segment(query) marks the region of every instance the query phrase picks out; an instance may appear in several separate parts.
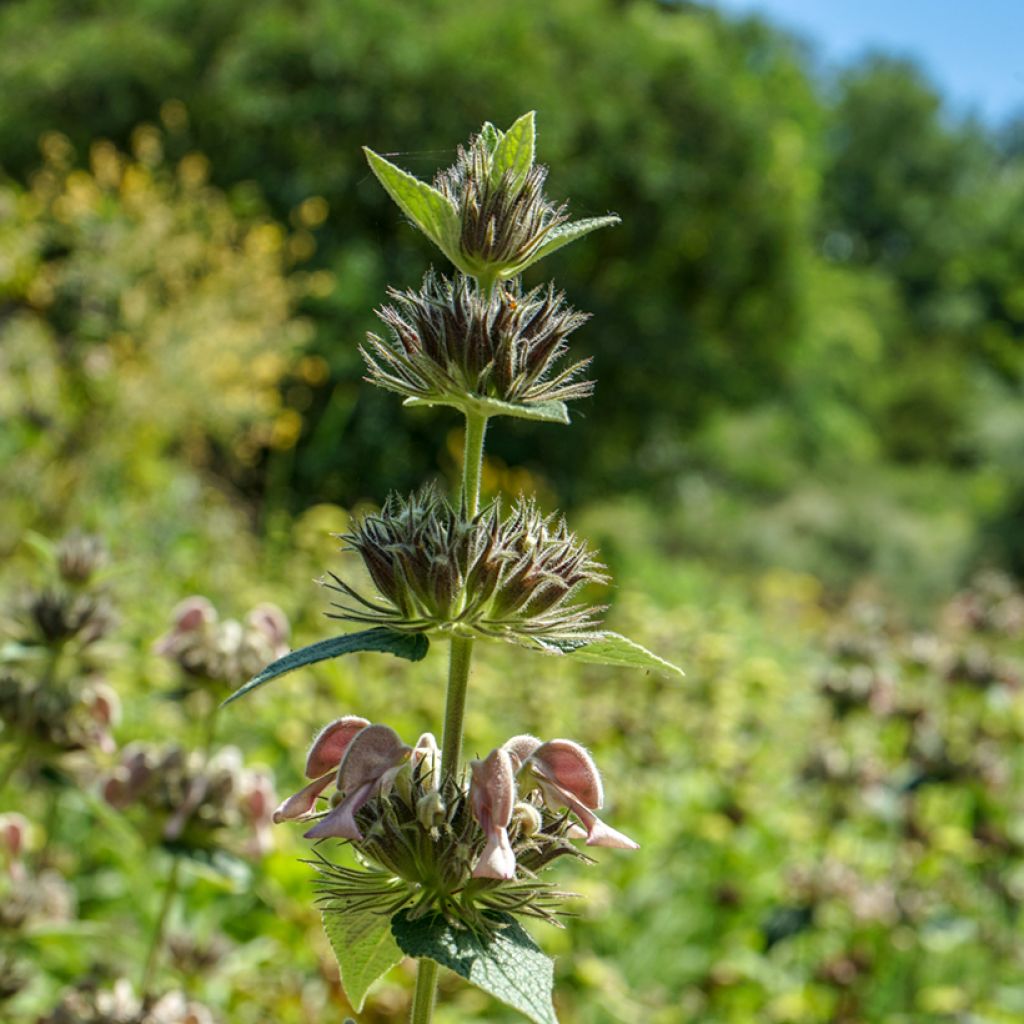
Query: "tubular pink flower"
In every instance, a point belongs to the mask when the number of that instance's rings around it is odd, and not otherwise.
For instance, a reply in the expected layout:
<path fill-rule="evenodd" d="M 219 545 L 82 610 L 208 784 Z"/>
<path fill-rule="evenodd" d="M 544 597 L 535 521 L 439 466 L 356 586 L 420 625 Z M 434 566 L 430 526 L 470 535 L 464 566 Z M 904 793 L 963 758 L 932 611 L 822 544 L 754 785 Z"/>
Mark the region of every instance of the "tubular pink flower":
<path fill-rule="evenodd" d="M 541 745 L 530 754 L 527 763 L 535 778 L 547 805 L 553 809 L 566 806 L 579 818 L 587 833 L 586 845 L 628 849 L 638 849 L 638 843 L 607 825 L 593 812 L 603 806 L 603 791 L 599 773 L 591 757 L 583 747 L 571 740 L 555 739 Z"/>
<path fill-rule="evenodd" d="M 290 633 L 290 624 L 283 611 L 276 605 L 269 603 L 262 603 L 251 609 L 246 618 L 246 624 L 264 634 L 272 646 L 275 656 L 282 656 L 288 649 L 288 641 Z"/>
<path fill-rule="evenodd" d="M 337 787 L 343 798 L 319 823 L 305 833 L 306 838 L 316 839 L 336 837 L 362 841 L 363 837 L 355 820 L 355 814 L 376 792 L 389 789 L 397 772 L 410 755 L 411 750 L 392 729 L 383 725 L 368 725 L 357 733 L 348 745 L 338 770 Z"/>
<path fill-rule="evenodd" d="M 472 877 L 508 880 L 515 878 L 516 862 L 507 831 L 511 821 L 516 798 L 515 770 L 511 756 L 505 748 L 496 748 L 483 761 L 475 760 L 470 762 L 471 771 L 470 800 L 473 813 L 485 835 L 486 842 Z"/>
<path fill-rule="evenodd" d="M 161 655 L 173 657 L 177 650 L 180 639 L 183 635 L 201 630 L 217 621 L 217 613 L 213 605 L 207 598 L 200 596 L 192 596 L 181 601 L 172 611 L 173 626 L 170 632 L 161 637 L 154 645 L 154 651 Z"/>
<path fill-rule="evenodd" d="M 314 740 L 307 757 L 305 772 L 307 778 L 314 779 L 311 783 L 282 802 L 275 810 L 272 816 L 274 823 L 301 818 L 311 813 L 319 796 L 333 782 L 338 767 L 349 745 L 357 734 L 370 724 L 367 720 L 358 716 L 344 716 L 330 723 L 322 729 Z"/>
<path fill-rule="evenodd" d="M 305 772 L 307 778 L 317 778 L 325 772 L 335 769 L 339 766 L 349 745 L 356 735 L 370 724 L 368 720 L 359 716 L 351 715 L 336 719 L 323 728 L 314 740 L 307 757 Z"/>

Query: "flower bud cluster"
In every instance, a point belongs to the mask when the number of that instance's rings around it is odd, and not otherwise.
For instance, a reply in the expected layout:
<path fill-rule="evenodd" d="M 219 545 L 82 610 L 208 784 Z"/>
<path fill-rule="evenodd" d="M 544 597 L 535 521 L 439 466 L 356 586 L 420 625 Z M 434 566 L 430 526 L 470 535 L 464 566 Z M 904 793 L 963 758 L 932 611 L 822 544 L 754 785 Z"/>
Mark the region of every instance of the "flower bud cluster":
<path fill-rule="evenodd" d="M 225 847 L 221 835 L 224 831 L 248 827 L 252 832 L 242 851 L 251 856 L 260 856 L 270 848 L 269 826 L 275 801 L 272 780 L 266 771 L 247 769 L 237 748 L 225 747 L 206 760 L 196 752 L 187 752 L 176 746 L 160 749 L 135 744 L 125 748 L 119 764 L 102 784 L 102 794 L 110 805 L 119 809 L 143 809 L 146 813 L 141 828 L 155 831 L 154 838 L 173 848 L 206 850 Z"/>
<path fill-rule="evenodd" d="M 549 642 L 578 638 L 596 630 L 599 609 L 573 601 L 586 584 L 607 582 L 604 569 L 562 519 L 541 514 L 533 501 L 520 499 L 504 518 L 496 500 L 472 518 L 456 509 L 431 486 L 406 499 L 392 494 L 379 514 L 367 515 L 342 540 L 360 555 L 381 597 L 377 601 L 366 598 L 331 572 L 327 586 L 348 599 L 332 617 L 409 631 L 441 631 L 469 637 L 480 636 L 543 647 Z"/>
<path fill-rule="evenodd" d="M 115 748 L 112 730 L 120 721 L 121 707 L 117 693 L 99 677 L 91 676 L 75 687 L 61 685 L 43 675 L 34 677 L 22 669 L 15 668 L 0 672 L 0 719 L 4 727 L 41 752 L 62 754 L 82 750 L 98 750 L 110 754 Z"/>
<path fill-rule="evenodd" d="M 39 1018 L 38 1024 L 214 1024 L 215 1018 L 207 1007 L 191 999 L 180 991 L 170 991 L 155 1001 L 145 1000 L 136 995 L 130 982 L 123 978 L 117 980 L 110 989 L 100 989 L 89 983 L 82 983 L 64 994 L 59 1004 L 47 1015 Z"/>
<path fill-rule="evenodd" d="M 13 618 L 5 630 L 19 643 L 26 646 L 58 647 L 74 642 L 83 649 L 108 635 L 116 622 L 113 606 L 105 590 L 93 580 L 94 575 L 106 562 L 106 549 L 97 537 L 75 533 L 58 542 L 54 552 L 56 578 L 46 585 L 26 591 L 17 601 Z"/>
<path fill-rule="evenodd" d="M 482 401 L 495 400 L 512 405 L 527 406 L 586 397 L 593 392 L 593 382 L 579 379 L 590 361 L 585 359 L 558 370 L 554 369 L 567 353 L 567 337 L 588 319 L 566 305 L 563 295 L 550 286 L 523 293 L 518 283 L 496 288 L 486 295 L 470 278 L 460 275 L 453 281 L 429 271 L 419 292 L 388 289 L 394 304 L 385 306 L 377 313 L 390 332 L 386 339 L 370 332 L 362 352 L 372 383 L 416 401 L 446 404 L 469 411 Z"/>
<path fill-rule="evenodd" d="M 233 619 L 220 621 L 216 610 L 209 600 L 200 596 L 192 596 L 179 603 L 172 613 L 173 626 L 155 645 L 156 652 L 178 664 L 192 684 L 208 682 L 237 686 L 255 674 L 267 663 L 287 652 L 290 627 L 285 614 L 274 604 L 260 604 L 249 611 L 243 624 Z"/>
<path fill-rule="evenodd" d="M 471 762 L 468 778 L 442 777 L 437 741 L 427 732 L 410 748 L 391 728 L 348 715 L 329 724 L 317 736 L 307 758 L 306 776 L 314 781 L 283 802 L 274 813 L 274 821 L 315 819 L 318 798 L 329 792 L 328 809 L 304 834 L 308 839 L 343 838 L 355 846 L 367 868 L 361 871 L 341 867 L 321 857 L 316 865 L 323 875 L 321 893 L 330 904 L 339 901 L 348 909 L 365 906 L 390 914 L 407 907 L 412 915 L 435 911 L 471 927 L 486 927 L 486 911 L 504 911 L 552 920 L 560 902 L 569 896 L 536 879 L 537 874 L 562 855 L 583 857 L 571 840 L 584 837 L 587 844 L 633 849 L 637 844 L 601 821 L 594 812 L 604 803 L 600 776 L 589 754 L 572 740 L 553 740 L 546 743 L 529 736 L 516 736 L 482 760 Z"/>
<path fill-rule="evenodd" d="M 553 230 L 569 219 L 566 204 L 554 204 L 543 194 L 548 169 L 538 165 L 532 166 L 524 173 L 510 167 L 495 175 L 495 137 L 491 130 L 474 136 L 467 147 L 459 146 L 455 165 L 435 175 L 434 186 L 455 208 L 461 228 L 458 244 L 462 259 L 459 263 L 477 276 L 487 276 L 492 268 L 499 268 L 501 278 L 512 278 L 533 261 Z"/>
<path fill-rule="evenodd" d="M 75 912 L 75 893 L 58 872 L 46 869 L 37 872 L 25 857 L 29 841 L 29 822 L 21 815 L 14 812 L 0 814 L 0 932 L 15 932 L 29 929 L 35 924 L 49 924 L 70 920 Z"/>

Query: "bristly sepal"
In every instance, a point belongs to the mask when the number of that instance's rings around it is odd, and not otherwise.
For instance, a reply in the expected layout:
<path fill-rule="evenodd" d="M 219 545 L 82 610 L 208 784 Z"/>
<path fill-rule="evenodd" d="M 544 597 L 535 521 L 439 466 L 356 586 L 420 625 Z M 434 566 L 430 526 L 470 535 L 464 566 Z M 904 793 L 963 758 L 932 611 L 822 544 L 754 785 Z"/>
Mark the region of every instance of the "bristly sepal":
<path fill-rule="evenodd" d="M 603 566 L 557 515 L 544 515 L 532 500 L 520 499 L 504 517 L 496 500 L 471 517 L 445 499 L 435 487 L 429 486 L 406 498 L 392 494 L 379 513 L 364 516 L 341 540 L 359 554 L 379 594 L 369 598 L 332 572 L 323 583 L 342 596 L 330 617 L 399 631 L 497 640 L 529 646 L 561 640 L 565 642 L 600 638 L 598 616 L 603 609 L 576 600 L 585 586 L 609 582 Z"/>
<path fill-rule="evenodd" d="M 392 303 L 377 311 L 388 330 L 384 337 L 370 332 L 361 351 L 368 370 L 367 381 L 403 396 L 409 405 L 445 405 L 487 417 L 503 415 L 553 422 L 568 423 L 566 402 L 592 395 L 594 383 L 582 378 L 590 362 L 586 359 L 562 365 L 568 351 L 568 337 L 589 318 L 567 306 L 564 296 L 551 285 L 524 292 L 517 282 L 484 292 L 475 281 L 461 274 L 450 280 L 429 271 L 419 291 L 388 290 Z"/>

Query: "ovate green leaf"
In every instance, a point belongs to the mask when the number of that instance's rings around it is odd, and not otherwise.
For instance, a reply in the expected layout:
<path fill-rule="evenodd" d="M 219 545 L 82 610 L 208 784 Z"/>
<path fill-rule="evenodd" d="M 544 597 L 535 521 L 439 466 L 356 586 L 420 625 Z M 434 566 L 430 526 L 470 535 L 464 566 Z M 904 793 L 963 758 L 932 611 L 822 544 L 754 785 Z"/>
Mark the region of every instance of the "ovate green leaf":
<path fill-rule="evenodd" d="M 389 195 L 401 209 L 453 262 L 458 263 L 459 251 L 460 220 L 455 207 L 441 192 L 398 167 L 364 146 L 365 154 L 372 170 Z"/>
<path fill-rule="evenodd" d="M 404 955 L 392 936 L 389 916 L 364 909 L 358 910 L 347 909 L 343 901 L 325 907 L 322 916 L 323 925 L 339 966 L 342 983 L 349 1000 L 356 1011 L 362 1011 L 368 989 L 392 967 L 401 961 Z"/>
<path fill-rule="evenodd" d="M 535 112 L 531 111 L 518 119 L 502 137 L 494 152 L 491 174 L 492 183 L 496 185 L 507 170 L 512 172 L 512 188 L 518 191 L 534 163 L 535 143 Z"/>
<path fill-rule="evenodd" d="M 391 921 L 392 932 L 400 948 L 409 956 L 431 959 L 455 972 L 472 984 L 507 1004 L 538 1024 L 558 1024 L 552 1003 L 553 961 L 542 952 L 532 939 L 512 917 L 506 914 L 495 915 L 493 919 L 498 928 L 492 933 L 478 934 L 465 929 L 455 929 L 440 915 L 429 915 L 410 921 L 407 911 L 400 911 Z"/>
<path fill-rule="evenodd" d="M 376 627 L 365 631 L 326 639 L 292 652 L 273 662 L 224 701 L 224 706 L 243 696 L 272 679 L 308 665 L 350 653 L 363 652 L 384 652 L 412 661 L 419 661 L 425 656 L 430 645 L 426 635 L 405 633 L 384 627 Z"/>
<path fill-rule="evenodd" d="M 545 641 L 561 651 L 563 655 L 577 661 L 612 666 L 645 669 L 669 675 L 684 676 L 683 670 L 648 650 L 641 645 L 621 635 L 610 632 L 604 632 L 597 638 L 583 642 Z"/>
<path fill-rule="evenodd" d="M 513 274 L 519 274 L 527 267 L 556 251 L 562 247 L 598 229 L 608 226 L 612 226 L 620 222 L 620 218 L 616 214 L 595 218 L 591 218 L 560 225 L 552 230 L 547 236 L 547 240 L 527 262 L 515 267 Z M 513 276 L 511 273 L 503 276 Z"/>

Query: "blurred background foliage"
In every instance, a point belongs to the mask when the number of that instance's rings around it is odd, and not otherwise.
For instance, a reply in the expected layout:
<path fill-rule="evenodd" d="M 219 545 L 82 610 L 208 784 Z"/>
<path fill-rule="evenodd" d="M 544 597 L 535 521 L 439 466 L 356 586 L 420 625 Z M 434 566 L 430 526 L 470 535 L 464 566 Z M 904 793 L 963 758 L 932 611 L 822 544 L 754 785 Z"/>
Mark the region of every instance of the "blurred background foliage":
<path fill-rule="evenodd" d="M 508 658 L 481 663 L 469 734 L 478 751 L 515 730 L 577 736 L 596 750 L 622 827 L 646 845 L 642 858 L 609 858 L 577 883 L 590 899 L 567 935 L 542 938 L 558 959 L 566 1021 L 906 1021 L 968 1013 L 1007 1022 L 1024 1014 L 1023 964 L 1013 942 L 1021 897 L 1019 771 L 1021 634 L 1013 622 L 935 616 L 981 566 L 1024 575 L 1024 150 L 1019 123 L 1000 130 L 955 115 L 914 64 L 877 54 L 826 78 L 801 43 L 758 20 L 727 18 L 696 3 L 596 0 L 456 3 L 452 0 L 226 0 L 199 6 L 188 0 L 17 0 L 0 7 L 0 549 L 11 594 L 39 572 L 25 531 L 55 537 L 76 526 L 101 533 L 114 550 L 122 620 L 108 674 L 126 701 L 121 740 L 179 730 L 168 671 L 149 650 L 181 596 L 202 591 L 234 616 L 261 599 L 282 605 L 302 642 L 325 635 L 313 576 L 340 563 L 328 533 L 344 528 L 349 512 L 432 475 L 454 476 L 460 445 L 455 421 L 440 411 L 410 411 L 364 384 L 357 348 L 389 283 L 412 287 L 436 254 L 397 214 L 361 159 L 366 144 L 427 179 L 485 119 L 502 126 L 537 108 L 540 158 L 551 166 L 549 191 L 581 216 L 618 212 L 624 223 L 557 254 L 529 279 L 551 275 L 593 320 L 574 337 L 575 353 L 594 356 L 599 388 L 566 430 L 504 421 L 492 433 L 484 482 L 491 492 L 537 490 L 599 544 L 617 579 L 612 619 L 692 671 L 685 691 L 538 660 L 538 685 L 503 688 Z M 212 974 L 183 957 L 172 976 L 235 1021 L 299 1021 L 341 999 L 293 840 L 283 837 L 242 894 L 197 875 L 180 926 L 234 943 Z M 90 837 L 75 939 L 62 945 L 55 925 L 32 940 L 38 973 L 21 1004 L 26 1021 L 52 1005 L 59 985 L 130 960 L 157 909 L 131 895 L 164 869 L 153 853 L 92 829 L 88 799 L 63 783 L 64 826 L 35 825 L 39 865 L 83 875 L 69 849 Z M 384 717 L 411 737 L 437 720 L 441 663 L 411 669 L 368 660 L 310 672 L 221 729 L 291 785 L 309 735 L 338 709 Z M 397 970 L 362 1019 L 391 1020 L 406 1000 L 408 978 Z M 444 1020 L 499 1018 L 463 988 Z M 1003 600 L 999 579 L 958 600 L 986 608 Z M 835 673 L 854 676 L 852 703 L 836 697 Z M 108 950 L 85 949 L 81 935 L 119 935 Z M 52 796 L 30 795 L 22 812 L 43 816 Z M 926 630 L 942 656 L 914 649 L 915 630 Z M 857 911 L 865 890 L 884 911 Z"/>

